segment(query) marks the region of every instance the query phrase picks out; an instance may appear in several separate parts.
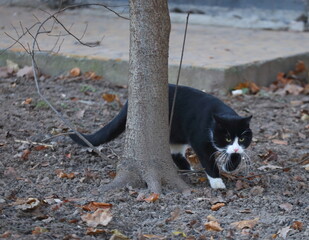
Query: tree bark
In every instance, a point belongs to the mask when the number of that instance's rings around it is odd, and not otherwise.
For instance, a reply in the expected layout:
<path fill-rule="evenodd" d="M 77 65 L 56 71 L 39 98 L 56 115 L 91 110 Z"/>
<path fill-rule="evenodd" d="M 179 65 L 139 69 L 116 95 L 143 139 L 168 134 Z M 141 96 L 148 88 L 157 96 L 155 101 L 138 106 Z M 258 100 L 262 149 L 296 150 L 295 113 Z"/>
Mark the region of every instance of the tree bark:
<path fill-rule="evenodd" d="M 162 184 L 166 184 L 181 191 L 187 190 L 187 186 L 179 176 L 171 158 L 169 143 L 168 108 L 168 57 L 170 26 L 170 21 L 168 9 L 167 0 L 130 0 L 130 49 L 129 72 L 129 88 L 128 109 L 125 144 L 123 158 L 119 163 L 117 169 L 117 175 L 114 181 L 107 187 L 122 187 L 127 184 L 146 183 L 150 192 L 160 193 L 162 189 Z"/>

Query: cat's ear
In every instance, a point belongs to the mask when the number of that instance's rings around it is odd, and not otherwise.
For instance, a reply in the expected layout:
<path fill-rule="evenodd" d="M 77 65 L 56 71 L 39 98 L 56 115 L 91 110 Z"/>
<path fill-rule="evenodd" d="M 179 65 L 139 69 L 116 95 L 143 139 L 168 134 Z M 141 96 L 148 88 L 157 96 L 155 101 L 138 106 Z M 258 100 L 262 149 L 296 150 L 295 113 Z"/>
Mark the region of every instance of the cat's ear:
<path fill-rule="evenodd" d="M 249 116 L 244 118 L 244 119 L 247 125 L 248 124 L 249 125 L 251 120 L 253 116 L 251 115 Z"/>
<path fill-rule="evenodd" d="M 220 115 L 213 114 L 213 117 L 216 123 L 220 125 L 224 124 L 223 123 L 223 121 L 222 117 L 218 116 Z"/>

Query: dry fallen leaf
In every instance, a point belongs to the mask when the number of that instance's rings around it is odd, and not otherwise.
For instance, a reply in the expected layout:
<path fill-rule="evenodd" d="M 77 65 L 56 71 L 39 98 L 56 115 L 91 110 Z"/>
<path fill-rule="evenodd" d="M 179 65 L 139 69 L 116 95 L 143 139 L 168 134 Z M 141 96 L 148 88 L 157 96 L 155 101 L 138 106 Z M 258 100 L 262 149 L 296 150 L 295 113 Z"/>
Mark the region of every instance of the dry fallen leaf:
<path fill-rule="evenodd" d="M 21 157 L 23 160 L 28 160 L 29 156 L 31 152 L 29 149 L 25 149 L 22 154 Z"/>
<path fill-rule="evenodd" d="M 289 231 L 291 231 L 291 230 L 290 226 L 286 227 L 285 227 L 278 231 L 276 235 L 284 239 L 287 239 L 287 234 L 288 236 Z"/>
<path fill-rule="evenodd" d="M 31 104 L 32 100 L 32 98 L 26 98 L 22 103 L 22 105 L 27 105 Z"/>
<path fill-rule="evenodd" d="M 299 221 L 294 221 L 291 226 L 294 230 L 297 230 L 302 231 L 303 227 L 303 223 Z"/>
<path fill-rule="evenodd" d="M 84 75 L 85 77 L 90 79 L 93 80 L 99 80 L 103 78 L 102 76 L 96 75 L 96 73 L 94 72 L 85 72 Z"/>
<path fill-rule="evenodd" d="M 232 227 L 239 229 L 248 228 L 252 229 L 258 222 L 259 218 L 254 218 L 256 219 L 248 220 L 240 221 L 232 223 L 231 224 Z"/>
<path fill-rule="evenodd" d="M 95 236 L 106 232 L 105 230 L 101 229 L 91 228 L 87 228 L 86 235 L 90 235 Z"/>
<path fill-rule="evenodd" d="M 293 208 L 293 205 L 289 203 L 282 203 L 284 204 L 280 204 L 279 207 L 281 209 L 287 212 L 291 212 Z"/>
<path fill-rule="evenodd" d="M 274 165 L 268 164 L 267 165 L 259 167 L 258 170 L 267 170 L 265 171 L 269 170 L 282 169 L 282 167 Z"/>
<path fill-rule="evenodd" d="M 213 211 L 217 211 L 224 206 L 225 206 L 225 203 L 217 203 L 213 205 L 212 204 L 211 209 Z"/>
<path fill-rule="evenodd" d="M 0 238 L 7 238 L 11 237 L 12 233 L 9 231 L 8 231 L 4 232 L 4 233 L 0 235 Z"/>
<path fill-rule="evenodd" d="M 161 194 L 153 193 L 150 195 L 148 195 L 150 196 L 146 198 L 143 200 L 149 203 L 152 203 L 158 200 L 160 195 Z"/>
<path fill-rule="evenodd" d="M 80 70 L 80 69 L 76 67 L 76 68 L 71 69 L 70 72 L 70 76 L 75 77 L 80 76 L 81 71 Z"/>
<path fill-rule="evenodd" d="M 250 209 L 246 208 L 248 209 L 243 209 L 238 212 L 242 213 L 251 213 L 252 212 L 251 209 Z"/>
<path fill-rule="evenodd" d="M 199 177 L 198 180 L 198 182 L 203 183 L 207 181 L 207 178 L 205 177 Z"/>
<path fill-rule="evenodd" d="M 8 72 L 16 72 L 20 69 L 19 68 L 18 64 L 10 60 L 6 60 Z"/>
<path fill-rule="evenodd" d="M 157 236 L 159 235 L 147 234 L 143 234 L 142 236 L 147 239 L 156 240 L 165 240 L 166 238 L 167 237 Z"/>
<path fill-rule="evenodd" d="M 283 88 L 282 92 L 286 94 L 299 95 L 304 89 L 304 88 L 298 85 L 294 84 L 288 84 Z"/>
<path fill-rule="evenodd" d="M 296 74 L 301 73 L 307 70 L 307 69 L 304 62 L 299 60 L 296 64 L 295 66 L 295 70 L 293 71 L 295 75 Z"/>
<path fill-rule="evenodd" d="M 301 118 L 300 119 L 304 122 L 309 121 L 309 112 L 304 110 L 301 112 Z"/>
<path fill-rule="evenodd" d="M 259 186 L 257 186 L 253 187 L 250 191 L 250 194 L 253 196 L 257 196 L 262 194 L 263 193 L 265 189 L 263 187 Z"/>
<path fill-rule="evenodd" d="M 58 169 L 54 171 L 56 172 L 56 173 L 59 178 L 75 179 L 73 178 L 75 178 L 75 174 L 73 173 L 66 173 L 62 170 L 60 169 Z"/>
<path fill-rule="evenodd" d="M 171 233 L 175 236 L 187 237 L 185 236 L 187 236 L 186 233 L 185 233 L 182 231 L 175 231 Z"/>
<path fill-rule="evenodd" d="M 87 204 L 82 206 L 82 209 L 86 211 L 94 211 L 101 208 L 102 209 L 107 209 L 112 208 L 112 204 L 108 203 L 96 202 L 91 202 Z"/>
<path fill-rule="evenodd" d="M 16 74 L 17 77 L 25 77 L 23 76 L 29 77 L 33 77 L 33 70 L 31 66 L 24 66 L 24 67 L 18 70 Z"/>
<path fill-rule="evenodd" d="M 109 240 L 129 240 L 129 239 L 126 235 L 122 234 L 119 230 L 115 229 L 113 230 L 112 231 L 113 234 Z"/>
<path fill-rule="evenodd" d="M 275 139 L 274 139 L 271 141 L 275 144 L 282 145 L 288 145 L 288 142 L 283 140 Z"/>
<path fill-rule="evenodd" d="M 189 214 L 193 214 L 195 213 L 191 210 L 185 210 L 185 213 Z"/>
<path fill-rule="evenodd" d="M 81 110 L 79 111 L 78 111 L 75 115 L 77 119 L 82 119 L 84 116 L 85 110 Z"/>
<path fill-rule="evenodd" d="M 116 100 L 117 96 L 114 94 L 110 94 L 104 93 L 103 95 L 102 93 L 102 97 L 105 101 L 109 102 L 112 102 Z"/>
<path fill-rule="evenodd" d="M 33 231 L 32 230 L 32 234 L 39 234 L 44 233 L 49 231 L 45 228 L 39 227 L 35 227 Z"/>
<path fill-rule="evenodd" d="M 171 215 L 172 216 L 167 219 L 166 220 L 167 223 L 175 220 L 179 217 L 180 213 L 180 208 L 176 208 L 171 214 Z"/>
<path fill-rule="evenodd" d="M 32 148 L 36 151 L 41 151 L 49 148 L 47 147 L 49 146 L 43 145 L 38 145 Z"/>
<path fill-rule="evenodd" d="M 259 87 L 253 82 L 245 82 L 238 84 L 234 89 L 236 90 L 249 89 L 250 93 L 255 94 L 259 92 L 260 91 L 260 87 Z"/>
<path fill-rule="evenodd" d="M 8 177 L 17 178 L 18 175 L 15 169 L 16 168 L 11 167 L 7 167 L 4 172 L 4 176 Z"/>
<path fill-rule="evenodd" d="M 188 161 L 194 165 L 198 165 L 200 162 L 197 155 L 195 154 L 191 154 L 187 156 Z"/>
<path fill-rule="evenodd" d="M 223 230 L 224 229 L 220 226 L 219 222 L 215 221 L 210 221 L 204 224 L 206 230 L 209 231 L 216 231 L 218 232 Z"/>
<path fill-rule="evenodd" d="M 277 153 L 276 153 L 271 150 L 267 150 L 267 152 L 262 154 L 259 154 L 257 155 L 265 161 L 274 161 L 278 159 L 278 157 Z"/>
<path fill-rule="evenodd" d="M 110 221 L 112 220 L 112 216 L 109 209 L 98 209 L 93 213 L 88 213 L 84 215 L 81 216 L 81 219 L 86 222 L 87 226 L 92 227 L 96 227 L 99 225 L 107 226 Z"/>
<path fill-rule="evenodd" d="M 26 199 L 17 199 L 15 203 L 12 205 L 16 205 L 16 208 L 24 211 L 28 211 L 36 209 L 39 205 L 40 207 L 41 201 L 39 199 L 35 198 L 30 198 Z"/>
<path fill-rule="evenodd" d="M 208 215 L 207 218 L 208 221 L 217 221 L 217 219 L 212 215 Z"/>

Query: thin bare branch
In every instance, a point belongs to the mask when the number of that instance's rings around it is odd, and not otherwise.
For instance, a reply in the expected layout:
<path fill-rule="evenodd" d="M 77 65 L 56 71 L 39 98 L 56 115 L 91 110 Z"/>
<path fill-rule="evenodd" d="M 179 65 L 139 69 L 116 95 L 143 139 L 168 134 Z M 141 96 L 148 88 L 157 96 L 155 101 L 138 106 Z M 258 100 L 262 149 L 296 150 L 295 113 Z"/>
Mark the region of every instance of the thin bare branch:
<path fill-rule="evenodd" d="M 16 28 L 12 23 L 11 25 L 13 29 L 14 29 L 17 36 L 17 37 L 21 37 L 20 36 Z"/>
<path fill-rule="evenodd" d="M 60 30 L 59 35 L 54 45 L 51 50 L 52 53 L 53 51 L 56 47 L 61 37 L 61 35 L 60 37 L 61 32 Z M 64 38 L 62 42 L 60 45 L 61 46 L 64 40 Z M 59 46 L 58 51 L 60 51 L 60 47 Z"/>
<path fill-rule="evenodd" d="M 81 37 L 80 38 L 80 39 L 84 39 L 83 38 L 85 35 L 88 28 L 88 23 L 86 23 L 85 26 L 85 28 L 83 32 Z"/>
<path fill-rule="evenodd" d="M 23 28 L 23 26 L 20 20 L 19 23 L 23 34 L 25 34 L 25 32 Z M 38 20 L 38 22 L 39 22 L 39 21 Z"/>
<path fill-rule="evenodd" d="M 16 139 L 13 141 L 20 143 L 24 143 L 34 145 L 39 145 L 51 148 L 54 148 L 54 145 L 47 144 L 39 142 L 35 142 L 26 140 L 22 140 Z"/>
<path fill-rule="evenodd" d="M 39 69 L 35 60 L 35 52 L 36 46 L 39 51 L 41 51 L 37 39 L 40 34 L 50 34 L 53 30 L 56 23 L 60 25 L 65 31 L 69 35 L 76 39 L 80 44 L 90 47 L 94 47 L 94 44 L 86 44 L 81 40 L 84 36 L 87 30 L 87 24 L 85 30 L 80 38 L 76 37 L 71 31 L 72 24 L 68 29 L 58 20 L 57 15 L 62 12 L 68 9 L 85 6 L 100 6 L 105 8 L 112 12 L 119 17 L 124 19 L 129 20 L 128 18 L 122 16 L 115 11 L 109 7 L 103 4 L 81 4 L 77 5 L 74 5 L 63 8 L 52 14 L 48 13 L 49 17 L 47 17 L 42 23 L 34 14 L 34 18 L 38 21 L 29 28 L 26 28 L 25 32 L 21 22 L 20 23 L 22 31 L 22 34 L 19 36 L 17 29 L 13 26 L 19 38 L 16 39 L 8 34 L 4 33 L 15 42 L 9 46 L 9 47 L 1 51 L 0 54 L 6 51 L 12 47 L 16 44 L 20 44 L 24 49 L 31 57 L 33 74 L 38 95 L 42 98 L 63 122 L 76 134 L 95 152 L 103 159 L 107 160 L 107 157 L 105 156 L 90 143 L 84 136 L 74 129 L 74 127 L 71 122 L 64 118 L 62 114 L 55 109 L 54 107 L 42 93 L 39 85 L 38 76 Z M 21 38 L 25 36 L 28 33 L 33 39 L 32 45 L 32 49 L 28 42 L 28 46 L 29 50 L 20 42 Z M 51 19 L 54 20 L 50 31 L 47 30 L 44 25 Z M 61 31 L 57 36 L 58 38 L 55 45 L 52 50 L 56 47 L 59 41 L 61 35 Z M 35 26 L 39 26 L 35 34 L 32 34 L 31 31 Z M 64 38 L 62 42 L 59 46 L 59 50 L 64 40 Z M 46 11 L 42 10 L 42 11 L 47 13 Z M 101 42 L 104 37 L 103 35 Z"/>
<path fill-rule="evenodd" d="M 93 47 L 93 46 L 88 44 L 81 41 L 82 40 L 70 32 L 70 30 L 65 27 L 64 24 L 63 24 L 54 16 L 52 16 L 63 29 L 74 38 L 81 44 L 86 46 L 89 47 Z"/>
<path fill-rule="evenodd" d="M 1 51 L 0 54 L 0 55 L 2 54 L 17 44 L 21 44 L 20 40 L 28 33 L 26 32 L 22 32 L 24 33 L 17 38 L 19 39 L 15 39 L 11 37 L 11 36 L 6 33 L 5 34 L 9 37 L 14 40 L 14 43 L 13 43 L 9 46 Z M 40 24 L 40 22 L 38 22 L 34 23 L 30 28 L 28 28 L 29 31 L 33 29 L 36 26 Z"/>
<path fill-rule="evenodd" d="M 14 45 L 18 43 L 25 51 L 26 52 L 29 54 L 30 54 L 30 50 L 29 52 L 28 50 L 20 41 L 21 38 L 20 37 L 17 39 L 16 39 L 7 33 L 5 31 L 4 34 L 13 40 L 14 40 Z M 0 54 L 0 55 L 7 50 L 6 48 L 5 50 L 3 50 Z"/>
<path fill-rule="evenodd" d="M 39 18 L 34 14 L 32 16 L 38 21 L 36 22 L 40 22 Z M 44 27 L 42 28 L 46 31 L 47 31 Z"/>
<path fill-rule="evenodd" d="M 37 42 L 37 38 L 35 38 L 33 34 L 26 28 L 27 31 L 29 35 L 33 38 L 34 42 L 36 45 L 39 51 L 40 51 L 39 43 Z M 34 48 L 33 49 L 34 51 Z"/>
<path fill-rule="evenodd" d="M 117 16 L 121 18 L 126 20 L 130 20 L 130 19 L 119 14 L 119 13 L 112 9 L 113 8 L 127 6 L 127 5 L 112 6 L 108 6 L 103 4 L 95 3 L 91 3 L 87 4 L 78 4 L 69 6 L 62 9 L 57 12 L 58 13 L 60 13 L 68 9 L 81 7 L 90 6 L 99 6 L 103 7 L 113 13 Z"/>
<path fill-rule="evenodd" d="M 182 64 L 184 52 L 186 39 L 188 24 L 190 13 L 190 11 L 187 15 L 185 29 L 183 42 L 181 54 L 180 63 L 179 65 L 177 78 L 176 82 L 176 86 L 173 98 L 171 113 L 169 127 L 170 125 L 170 131 L 171 133 L 171 129 L 173 118 L 175 105 L 177 93 L 179 83 L 180 75 Z"/>

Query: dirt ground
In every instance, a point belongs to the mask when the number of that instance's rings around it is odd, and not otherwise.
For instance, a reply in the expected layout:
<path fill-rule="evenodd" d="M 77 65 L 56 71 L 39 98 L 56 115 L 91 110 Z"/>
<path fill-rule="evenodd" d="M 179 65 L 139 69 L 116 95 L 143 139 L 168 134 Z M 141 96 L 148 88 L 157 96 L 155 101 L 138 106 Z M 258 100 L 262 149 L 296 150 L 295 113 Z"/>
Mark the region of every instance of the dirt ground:
<path fill-rule="evenodd" d="M 243 115 L 252 114 L 253 143 L 248 151 L 252 163 L 247 174 L 259 174 L 274 170 L 278 171 L 248 179 L 234 178 L 223 178 L 227 186 L 227 190 L 211 190 L 202 173 L 187 173 L 181 175 L 192 188 L 192 194 L 184 195 L 166 189 L 157 201 L 144 201 L 150 195 L 145 190 L 129 188 L 101 193 L 100 186 L 110 182 L 115 175 L 115 168 L 123 148 L 123 135 L 118 139 L 102 146 L 101 151 L 109 158 L 106 162 L 95 154 L 73 143 L 66 137 L 48 138 L 58 133 L 64 132 L 68 129 L 47 106 L 38 98 L 33 78 L 15 77 L 0 78 L 0 154 L 0 238 L 15 239 L 117 239 L 198 239 L 309 239 L 309 217 L 308 168 L 301 164 L 288 168 L 284 168 L 308 157 L 309 122 L 304 115 L 309 108 L 309 97 L 303 94 L 280 96 L 264 91 L 256 95 L 247 95 L 235 97 L 228 95 L 219 97 Z M 122 86 L 115 86 L 104 80 L 94 80 L 83 77 L 68 78 L 59 76 L 55 78 L 41 77 L 40 84 L 46 97 L 81 130 L 91 132 L 108 122 L 120 110 L 118 101 L 107 102 L 102 98 L 102 94 L 115 94 L 123 104 L 127 96 L 127 89 Z M 90 229 L 87 222 L 81 218 L 90 212 L 82 206 L 92 201 L 113 204 L 109 211 L 113 219 L 105 226 L 99 225 Z M 42 142 L 47 139 L 44 143 L 52 146 L 43 147 L 32 142 Z"/>

